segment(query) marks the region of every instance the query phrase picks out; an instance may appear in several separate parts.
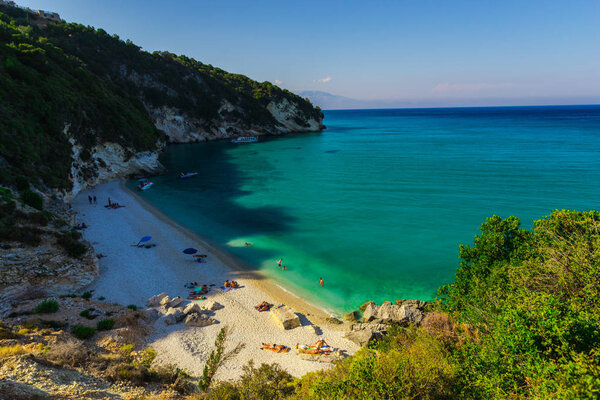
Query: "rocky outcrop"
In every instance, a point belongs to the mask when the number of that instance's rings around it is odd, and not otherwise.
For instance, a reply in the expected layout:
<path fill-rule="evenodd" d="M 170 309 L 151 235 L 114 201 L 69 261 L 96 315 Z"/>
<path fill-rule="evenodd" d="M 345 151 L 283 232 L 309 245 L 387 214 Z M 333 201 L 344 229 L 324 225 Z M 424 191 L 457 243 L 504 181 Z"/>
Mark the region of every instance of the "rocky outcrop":
<path fill-rule="evenodd" d="M 185 318 L 185 325 L 191 327 L 202 327 L 212 325 L 218 323 L 215 319 L 210 317 L 205 314 L 196 313 L 192 313 Z"/>
<path fill-rule="evenodd" d="M 301 323 L 298 315 L 288 306 L 283 306 L 278 308 L 272 307 L 270 310 L 270 314 L 281 327 L 286 330 L 292 329 L 301 326 Z"/>
<path fill-rule="evenodd" d="M 156 151 L 137 152 L 132 149 L 125 148 L 116 143 L 105 142 L 88 149 L 77 143 L 74 138 L 70 136 L 68 124 L 63 133 L 68 136 L 72 147 L 72 157 L 71 172 L 73 185 L 71 191 L 63 195 L 64 200 L 68 201 L 75 197 L 81 191 L 98 184 L 118 178 L 144 173 L 157 173 L 165 169 L 157 159 L 164 145 L 158 142 Z"/>
<path fill-rule="evenodd" d="M 416 301 L 412 302 L 408 302 L 393 305 L 391 302 L 385 302 L 380 306 L 378 306 L 372 302 L 367 305 L 363 313 L 363 321 L 366 322 L 391 323 L 407 324 L 411 323 L 417 325 L 419 325 L 424 317 L 423 310 L 427 302 L 420 302 Z"/>
<path fill-rule="evenodd" d="M 8 310 L 13 302 L 18 302 L 21 297 L 30 295 L 34 297 L 41 294 L 50 295 L 55 295 L 74 292 L 89 284 L 97 277 L 99 272 L 98 261 L 92 249 L 88 249 L 87 253 L 82 258 L 74 258 L 70 257 L 50 239 L 45 239 L 41 246 L 31 247 L 24 247 L 0 248 L 0 313 Z"/>
<path fill-rule="evenodd" d="M 388 326 L 391 324 L 397 324 L 405 326 L 412 324 L 413 325 L 419 326 L 423 320 L 428 302 L 415 300 L 397 300 L 396 304 L 386 301 L 379 305 L 371 301 L 365 303 L 359 308 L 363 313 L 363 322 L 349 325 L 349 329 L 345 336 L 348 339 L 361 346 L 365 346 L 372 340 L 381 337 L 387 333 Z M 346 319 L 351 320 L 350 316 L 356 316 L 358 313 L 349 313 Z"/>

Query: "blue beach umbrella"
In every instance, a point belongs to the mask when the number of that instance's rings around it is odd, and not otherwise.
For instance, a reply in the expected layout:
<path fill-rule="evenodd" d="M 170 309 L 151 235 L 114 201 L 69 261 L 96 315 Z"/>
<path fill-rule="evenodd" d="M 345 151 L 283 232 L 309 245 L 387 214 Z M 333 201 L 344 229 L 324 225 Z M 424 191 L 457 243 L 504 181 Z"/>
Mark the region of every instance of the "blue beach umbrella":
<path fill-rule="evenodd" d="M 197 253 L 198 250 L 193 248 L 188 248 L 182 251 L 184 252 L 182 253 L 191 255 Z"/>
<path fill-rule="evenodd" d="M 141 243 L 146 242 L 152 239 L 152 237 L 150 236 L 143 236 L 145 237 L 141 238 L 139 242 Z"/>

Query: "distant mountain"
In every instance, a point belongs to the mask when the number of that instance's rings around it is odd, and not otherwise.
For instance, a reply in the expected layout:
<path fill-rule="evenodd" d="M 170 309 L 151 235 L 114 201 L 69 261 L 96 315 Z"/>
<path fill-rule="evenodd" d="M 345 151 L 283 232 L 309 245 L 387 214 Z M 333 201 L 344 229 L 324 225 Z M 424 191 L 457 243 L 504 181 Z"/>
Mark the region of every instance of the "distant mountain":
<path fill-rule="evenodd" d="M 309 99 L 313 105 L 318 106 L 323 109 L 347 109 L 364 108 L 366 102 L 364 101 L 337 95 L 321 91 L 303 91 L 298 93 L 301 97 Z"/>

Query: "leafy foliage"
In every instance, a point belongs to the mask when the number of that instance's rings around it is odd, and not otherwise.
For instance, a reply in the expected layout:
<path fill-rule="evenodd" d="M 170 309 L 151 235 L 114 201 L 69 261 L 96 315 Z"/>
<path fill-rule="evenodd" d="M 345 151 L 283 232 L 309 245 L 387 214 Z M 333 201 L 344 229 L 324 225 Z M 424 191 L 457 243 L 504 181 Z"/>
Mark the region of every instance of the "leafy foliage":
<path fill-rule="evenodd" d="M 103 319 L 97 322 L 97 330 L 101 331 L 102 330 L 111 330 L 113 327 L 115 323 L 116 322 L 112 319 Z"/>
<path fill-rule="evenodd" d="M 34 308 L 34 312 L 38 314 L 54 313 L 54 312 L 58 311 L 59 307 L 59 303 L 55 300 L 49 299 L 45 300 L 40 303 Z"/>
<path fill-rule="evenodd" d="M 165 52 L 147 53 L 129 41 L 120 40 L 117 35 L 109 35 L 103 30 L 72 23 L 51 23 L 41 28 L 35 16 L 19 9 L 0 5 L 0 184 L 18 186 L 21 190 L 30 187 L 25 175 L 33 185 L 42 183 L 49 187 L 67 189 L 71 187 L 71 137 L 82 147 L 80 154 L 83 161 L 90 161 L 94 145 L 105 142 L 113 142 L 133 151 L 155 150 L 166 136 L 155 128 L 146 108 L 174 107 L 210 126 L 216 121 L 235 120 L 242 126 L 268 129 L 279 124 L 265 107 L 273 100 L 291 102 L 308 117 L 322 118 L 322 113 L 297 95 L 266 82 L 258 83 L 240 74 L 231 74 L 187 57 Z M 87 178 L 96 172 L 84 167 L 81 172 Z M 221 110 L 225 101 L 235 107 L 232 111 Z M 101 166 L 103 160 L 91 160 Z"/>
<path fill-rule="evenodd" d="M 85 326 L 80 324 L 77 324 L 72 326 L 71 331 L 75 337 L 76 337 L 83 340 L 88 339 L 94 336 L 96 329 L 92 327 Z"/>

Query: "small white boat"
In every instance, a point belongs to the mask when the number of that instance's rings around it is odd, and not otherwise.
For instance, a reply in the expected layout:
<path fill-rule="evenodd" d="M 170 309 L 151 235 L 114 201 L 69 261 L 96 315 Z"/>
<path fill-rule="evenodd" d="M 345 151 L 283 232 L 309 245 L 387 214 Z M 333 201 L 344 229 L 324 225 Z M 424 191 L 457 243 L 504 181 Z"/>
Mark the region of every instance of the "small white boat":
<path fill-rule="evenodd" d="M 258 137 L 254 136 L 241 136 L 231 140 L 231 143 L 239 144 L 240 143 L 254 143 L 258 141 Z"/>
<path fill-rule="evenodd" d="M 138 192 L 139 191 L 143 191 L 149 189 L 153 184 L 153 183 L 147 180 L 140 180 L 140 182 L 137 187 Z"/>
<path fill-rule="evenodd" d="M 198 175 L 198 173 L 196 172 L 191 172 L 185 173 L 181 172 L 179 176 L 180 179 L 184 179 L 194 177 Z"/>

